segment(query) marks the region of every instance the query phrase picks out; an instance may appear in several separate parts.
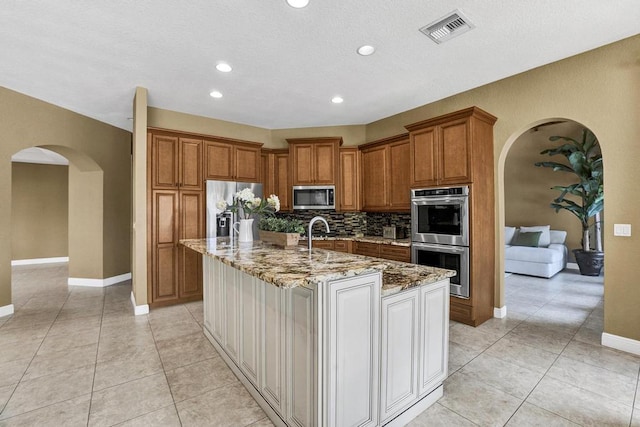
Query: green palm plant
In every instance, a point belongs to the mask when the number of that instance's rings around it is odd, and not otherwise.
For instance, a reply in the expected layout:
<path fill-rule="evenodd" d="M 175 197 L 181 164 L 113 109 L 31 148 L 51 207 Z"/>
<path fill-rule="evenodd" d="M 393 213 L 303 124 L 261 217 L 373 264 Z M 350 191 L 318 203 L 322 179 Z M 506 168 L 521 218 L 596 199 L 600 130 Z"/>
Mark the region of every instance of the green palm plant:
<path fill-rule="evenodd" d="M 553 142 L 560 141 L 562 145 L 544 150 L 539 154 L 546 154 L 550 156 L 561 155 L 565 157 L 567 163 L 563 163 L 550 161 L 536 162 L 534 166 L 551 168 L 555 171 L 560 171 L 575 174 L 579 182 L 564 186 L 554 186 L 553 189 L 560 191 L 560 195 L 551 202 L 550 206 L 558 212 L 562 209 L 569 211 L 581 221 L 583 235 L 582 240 L 583 251 L 591 251 L 589 232 L 590 228 L 595 225 L 599 231 L 599 215 L 604 207 L 603 178 L 603 169 L 602 156 L 597 138 L 590 130 L 584 128 L 581 140 L 560 136 L 553 136 L 548 139 Z M 574 200 L 568 197 L 574 195 Z M 597 250 L 601 250 L 600 243 Z"/>

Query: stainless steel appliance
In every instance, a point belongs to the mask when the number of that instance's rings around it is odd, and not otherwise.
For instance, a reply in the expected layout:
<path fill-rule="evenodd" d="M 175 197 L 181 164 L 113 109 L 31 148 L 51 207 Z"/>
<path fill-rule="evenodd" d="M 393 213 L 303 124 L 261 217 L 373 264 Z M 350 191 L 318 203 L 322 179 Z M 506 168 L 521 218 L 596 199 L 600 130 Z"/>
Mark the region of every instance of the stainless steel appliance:
<path fill-rule="evenodd" d="M 411 189 L 411 203 L 412 241 L 452 245 L 469 246 L 468 238 L 469 230 L 468 199 L 469 191 L 469 186 L 455 187 L 420 189 Z"/>
<path fill-rule="evenodd" d="M 464 185 L 459 187 L 450 187 L 419 189 L 411 190 L 411 216 L 412 262 L 416 264 L 425 265 L 457 271 L 457 276 L 451 278 L 450 292 L 454 297 L 469 298 L 469 187 Z"/>
<path fill-rule="evenodd" d="M 249 187 L 256 197 L 263 197 L 263 187 L 261 183 L 250 183 L 227 181 L 212 181 L 210 180 L 206 182 L 206 205 L 207 209 L 206 216 L 206 237 L 209 238 L 233 236 L 233 223 L 238 221 L 237 215 L 229 211 L 222 211 L 216 207 L 219 200 L 225 200 L 229 206 L 233 201 L 233 197 L 235 193 Z M 257 239 L 258 233 L 258 217 L 253 224 L 253 234 L 255 239 Z"/>
<path fill-rule="evenodd" d="M 331 185 L 332 186 L 294 186 L 292 191 L 293 209 L 295 210 L 308 209 L 335 209 L 335 186 Z"/>
<path fill-rule="evenodd" d="M 396 239 L 404 239 L 406 236 L 404 227 L 396 226 L 383 226 L 383 238 Z"/>

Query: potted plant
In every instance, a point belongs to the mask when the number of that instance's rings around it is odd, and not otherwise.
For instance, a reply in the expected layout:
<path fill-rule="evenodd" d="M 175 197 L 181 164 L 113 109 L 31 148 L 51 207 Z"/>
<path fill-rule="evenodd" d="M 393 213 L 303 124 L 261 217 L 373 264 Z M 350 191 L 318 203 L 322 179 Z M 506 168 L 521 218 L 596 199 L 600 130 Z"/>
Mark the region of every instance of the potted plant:
<path fill-rule="evenodd" d="M 229 206 L 225 200 L 220 200 L 216 203 L 216 207 L 221 211 L 228 210 L 239 215 L 240 219 L 238 224 L 240 228 L 236 230 L 238 233 L 238 241 L 242 243 L 253 242 L 252 228 L 255 215 L 272 215 L 280 210 L 280 202 L 278 196 L 272 194 L 267 198 L 256 197 L 249 187 L 235 193 L 233 197 L 233 203 Z"/>
<path fill-rule="evenodd" d="M 593 276 L 599 275 L 603 265 L 604 255 L 602 248 L 600 228 L 600 213 L 604 207 L 602 156 L 597 138 L 590 130 L 584 128 L 580 142 L 570 137 L 556 136 L 549 137 L 549 141 L 559 141 L 563 144 L 554 148 L 544 150 L 539 154 L 561 155 L 566 158 L 567 163 L 552 162 L 535 162 L 537 167 L 548 167 L 556 171 L 568 172 L 576 175 L 578 182 L 564 186 L 554 186 L 553 189 L 560 191 L 560 195 L 549 205 L 558 212 L 562 209 L 569 211 L 580 220 L 582 227 L 582 248 L 573 250 L 581 274 Z M 596 247 L 592 249 L 590 243 L 590 228 L 595 226 Z M 574 200 L 568 197 L 573 196 Z"/>
<path fill-rule="evenodd" d="M 260 237 L 263 242 L 270 243 L 288 249 L 297 247 L 301 233 L 305 231 L 302 221 L 294 219 L 289 219 L 273 216 L 260 217 L 258 225 Z"/>

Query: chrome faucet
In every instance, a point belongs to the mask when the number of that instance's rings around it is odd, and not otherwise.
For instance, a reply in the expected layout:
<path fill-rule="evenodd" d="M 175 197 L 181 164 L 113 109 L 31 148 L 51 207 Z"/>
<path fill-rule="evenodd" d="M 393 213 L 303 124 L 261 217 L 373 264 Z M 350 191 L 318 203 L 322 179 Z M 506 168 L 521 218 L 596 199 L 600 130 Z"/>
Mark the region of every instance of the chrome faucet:
<path fill-rule="evenodd" d="M 307 236 L 308 240 L 308 248 L 310 253 L 312 249 L 312 228 L 315 222 L 320 221 L 324 223 L 326 227 L 326 233 L 330 232 L 330 229 L 328 223 L 323 217 L 319 216 L 316 216 L 311 219 L 309 223 Z"/>

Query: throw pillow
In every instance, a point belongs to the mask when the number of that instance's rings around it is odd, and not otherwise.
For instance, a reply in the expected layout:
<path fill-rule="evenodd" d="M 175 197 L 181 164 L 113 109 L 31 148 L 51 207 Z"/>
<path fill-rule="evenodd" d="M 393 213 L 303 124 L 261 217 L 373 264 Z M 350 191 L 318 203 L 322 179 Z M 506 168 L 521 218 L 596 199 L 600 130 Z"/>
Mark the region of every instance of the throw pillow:
<path fill-rule="evenodd" d="M 545 225 L 547 226 L 542 226 L 520 227 L 520 232 L 534 232 L 538 231 L 542 232 L 538 245 L 540 247 L 548 247 L 551 242 L 550 233 L 550 225 Z"/>
<path fill-rule="evenodd" d="M 505 226 L 505 245 L 510 245 L 513 239 L 516 229 L 517 228 L 513 227 Z"/>
<path fill-rule="evenodd" d="M 526 232 L 520 231 L 512 243 L 512 245 L 517 246 L 538 247 L 539 243 L 542 233 L 541 231 L 530 232 Z"/>

